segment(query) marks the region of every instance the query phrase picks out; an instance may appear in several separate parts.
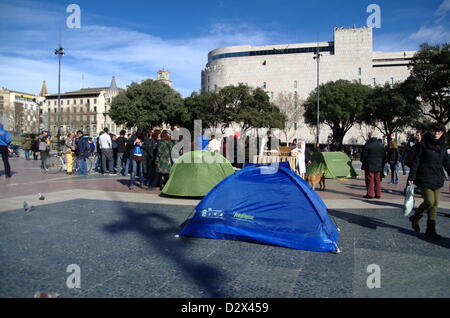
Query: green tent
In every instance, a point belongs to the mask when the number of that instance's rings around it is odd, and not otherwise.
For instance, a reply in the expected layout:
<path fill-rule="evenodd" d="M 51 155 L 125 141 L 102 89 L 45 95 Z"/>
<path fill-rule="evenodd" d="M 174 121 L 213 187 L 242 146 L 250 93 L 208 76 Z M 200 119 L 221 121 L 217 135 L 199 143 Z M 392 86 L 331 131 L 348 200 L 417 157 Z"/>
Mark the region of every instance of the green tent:
<path fill-rule="evenodd" d="M 356 178 L 358 174 L 352 165 L 349 157 L 343 152 L 317 152 L 312 154 L 312 163 L 307 168 L 307 173 L 308 175 L 312 174 L 325 173 L 325 178 L 329 178 L 333 179 L 340 178 Z"/>
<path fill-rule="evenodd" d="M 161 192 L 167 195 L 189 197 L 198 197 L 205 196 L 212 188 L 229 175 L 234 172 L 232 165 L 226 158 L 216 152 L 202 151 L 193 151 L 185 154 L 178 158 L 174 163 L 170 171 L 169 179 Z"/>

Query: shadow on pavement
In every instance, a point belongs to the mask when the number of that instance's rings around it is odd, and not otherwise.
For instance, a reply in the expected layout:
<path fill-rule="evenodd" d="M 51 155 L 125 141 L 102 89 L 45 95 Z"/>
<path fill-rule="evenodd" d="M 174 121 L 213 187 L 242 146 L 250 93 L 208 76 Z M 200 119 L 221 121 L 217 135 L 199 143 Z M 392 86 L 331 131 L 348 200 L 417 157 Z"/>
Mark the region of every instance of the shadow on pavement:
<path fill-rule="evenodd" d="M 187 247 L 191 242 L 182 238 L 175 239 L 174 234 L 179 234 L 181 228 L 173 219 L 157 211 L 152 206 L 151 211 L 144 213 L 134 210 L 125 206 L 121 208 L 120 213 L 124 216 L 124 220 L 113 224 L 107 225 L 103 228 L 108 232 L 117 235 L 125 231 L 134 231 L 140 234 L 160 255 L 160 257 L 166 259 L 185 273 L 198 288 L 206 292 L 207 297 L 224 297 L 217 291 L 217 287 L 221 280 L 221 273 L 213 267 L 197 262 L 193 262 L 192 258 L 185 257 Z M 167 253 L 169 249 L 171 253 Z"/>
<path fill-rule="evenodd" d="M 328 213 L 334 217 L 341 219 L 353 224 L 375 230 L 379 227 L 382 227 L 394 229 L 401 233 L 413 236 L 424 241 L 449 249 L 450 247 L 450 238 L 443 237 L 441 240 L 437 240 L 426 237 L 423 232 L 424 230 L 423 228 L 422 233 L 418 233 L 412 230 L 386 223 L 383 220 L 372 217 L 350 213 L 342 211 L 336 210 L 328 210 Z M 422 222 L 423 226 L 425 226 L 426 222 L 424 219 L 425 222 Z"/>

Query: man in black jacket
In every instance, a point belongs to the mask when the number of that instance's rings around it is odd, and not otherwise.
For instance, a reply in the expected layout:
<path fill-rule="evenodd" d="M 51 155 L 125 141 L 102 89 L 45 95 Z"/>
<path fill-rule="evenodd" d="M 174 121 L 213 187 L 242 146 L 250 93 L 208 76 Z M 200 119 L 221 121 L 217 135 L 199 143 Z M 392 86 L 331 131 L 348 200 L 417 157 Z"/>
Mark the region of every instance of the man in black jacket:
<path fill-rule="evenodd" d="M 122 168 L 121 168 L 124 161 L 124 155 L 126 152 L 127 138 L 125 138 L 126 131 L 125 130 L 121 130 L 120 132 L 120 136 L 116 139 L 117 147 L 117 156 L 116 169 L 116 173 L 119 174 L 121 173 Z"/>
<path fill-rule="evenodd" d="M 376 133 L 372 131 L 369 135 L 369 139 L 363 148 L 361 156 L 362 168 L 365 172 L 365 179 L 367 194 L 363 197 L 368 199 L 377 198 L 381 198 L 381 182 L 380 175 L 383 169 L 384 165 L 386 161 L 386 156 L 383 145 L 376 137 Z"/>

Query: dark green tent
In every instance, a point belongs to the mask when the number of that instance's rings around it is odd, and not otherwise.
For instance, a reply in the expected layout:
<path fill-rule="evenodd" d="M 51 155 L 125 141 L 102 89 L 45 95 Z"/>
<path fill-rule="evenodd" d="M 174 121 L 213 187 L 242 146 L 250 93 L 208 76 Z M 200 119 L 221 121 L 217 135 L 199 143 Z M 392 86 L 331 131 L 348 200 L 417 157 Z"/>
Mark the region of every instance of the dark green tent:
<path fill-rule="evenodd" d="M 333 179 L 340 178 L 356 178 L 358 174 L 352 165 L 349 157 L 343 152 L 317 152 L 312 154 L 312 163 L 308 166 L 307 170 L 307 174 L 312 175 L 320 173 L 325 173 L 325 178 L 329 178 Z"/>
<path fill-rule="evenodd" d="M 183 155 L 176 160 L 170 171 L 169 178 L 161 193 L 168 195 L 188 197 L 198 197 L 205 196 L 212 188 L 229 175 L 234 172 L 232 165 L 227 159 L 218 153 L 206 151 L 192 151 Z"/>

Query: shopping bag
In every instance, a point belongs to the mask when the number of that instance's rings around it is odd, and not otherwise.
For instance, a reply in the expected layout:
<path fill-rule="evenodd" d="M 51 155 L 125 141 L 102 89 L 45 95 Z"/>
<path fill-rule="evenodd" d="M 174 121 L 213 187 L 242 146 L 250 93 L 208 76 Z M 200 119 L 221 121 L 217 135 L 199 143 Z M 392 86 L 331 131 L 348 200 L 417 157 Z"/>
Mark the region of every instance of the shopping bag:
<path fill-rule="evenodd" d="M 416 186 L 416 185 L 412 184 L 414 185 L 409 185 L 406 189 L 405 194 L 405 198 L 404 202 L 403 209 L 404 216 L 408 216 L 411 212 L 414 207 L 414 190 Z"/>

